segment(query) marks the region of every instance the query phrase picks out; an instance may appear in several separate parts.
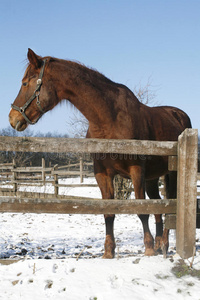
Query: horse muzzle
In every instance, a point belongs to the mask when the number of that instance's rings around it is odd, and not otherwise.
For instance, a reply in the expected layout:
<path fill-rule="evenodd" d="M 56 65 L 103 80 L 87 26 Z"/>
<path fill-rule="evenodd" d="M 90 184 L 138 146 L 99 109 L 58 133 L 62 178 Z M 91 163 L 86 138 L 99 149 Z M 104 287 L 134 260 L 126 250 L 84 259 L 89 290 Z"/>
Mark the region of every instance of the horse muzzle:
<path fill-rule="evenodd" d="M 18 131 L 22 131 L 26 129 L 27 127 L 27 123 L 21 115 L 17 112 L 15 112 L 12 108 L 9 115 L 9 120 L 10 124 L 14 129 Z"/>

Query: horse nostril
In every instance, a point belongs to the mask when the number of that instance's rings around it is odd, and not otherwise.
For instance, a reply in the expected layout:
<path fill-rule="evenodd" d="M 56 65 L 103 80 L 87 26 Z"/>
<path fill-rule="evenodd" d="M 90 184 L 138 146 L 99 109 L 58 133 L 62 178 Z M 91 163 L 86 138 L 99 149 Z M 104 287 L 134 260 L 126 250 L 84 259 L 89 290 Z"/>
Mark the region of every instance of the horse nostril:
<path fill-rule="evenodd" d="M 20 121 L 18 121 L 15 126 L 15 130 L 17 130 L 18 131 L 21 124 Z"/>
<path fill-rule="evenodd" d="M 9 115 L 9 122 L 12 127 L 16 130 L 20 130 L 19 129 L 21 125 L 21 123 L 18 119 L 17 121 L 16 118 L 12 117 L 14 116 Z"/>

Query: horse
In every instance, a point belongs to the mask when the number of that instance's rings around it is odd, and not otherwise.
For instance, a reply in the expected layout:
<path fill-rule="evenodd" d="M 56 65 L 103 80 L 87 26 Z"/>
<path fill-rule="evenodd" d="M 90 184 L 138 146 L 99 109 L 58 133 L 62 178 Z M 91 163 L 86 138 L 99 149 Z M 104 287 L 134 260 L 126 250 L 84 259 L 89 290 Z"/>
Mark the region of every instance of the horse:
<path fill-rule="evenodd" d="M 25 130 L 29 124 L 33 125 L 48 111 L 53 109 L 57 104 L 64 100 L 68 101 L 74 106 L 85 116 L 89 123 L 86 138 L 113 139 L 130 139 L 164 141 L 177 141 L 178 137 L 185 128 L 191 128 L 191 121 L 187 114 L 178 108 L 169 106 L 162 106 L 150 107 L 140 102 L 131 90 L 124 85 L 112 81 L 97 71 L 82 64 L 74 61 L 60 59 L 48 56 L 42 58 L 30 49 L 27 50 L 28 63 L 19 93 L 12 105 L 9 115 L 9 121 L 12 127 L 19 131 Z M 176 198 L 177 175 L 175 171 L 168 171 L 168 157 L 162 156 L 143 157 L 134 155 L 130 157 L 124 156 L 113 159 L 112 155 L 106 154 L 94 155 L 94 174 L 102 195 L 102 199 L 114 199 L 114 191 L 113 182 L 114 176 L 118 174 L 125 178 L 130 178 L 133 184 L 136 199 L 145 199 L 145 191 L 150 199 L 160 199 L 158 184 L 159 177 L 164 175 L 166 183 L 166 190 L 167 198 Z M 167 253 L 169 244 L 169 230 L 164 228 L 162 215 L 155 215 L 156 227 L 155 241 L 149 229 L 149 215 L 141 214 L 138 215 L 143 227 L 145 255 L 150 256 L 158 253 Z M 105 241 L 103 258 L 113 258 L 115 254 L 114 221 L 115 214 L 105 214 Z"/>

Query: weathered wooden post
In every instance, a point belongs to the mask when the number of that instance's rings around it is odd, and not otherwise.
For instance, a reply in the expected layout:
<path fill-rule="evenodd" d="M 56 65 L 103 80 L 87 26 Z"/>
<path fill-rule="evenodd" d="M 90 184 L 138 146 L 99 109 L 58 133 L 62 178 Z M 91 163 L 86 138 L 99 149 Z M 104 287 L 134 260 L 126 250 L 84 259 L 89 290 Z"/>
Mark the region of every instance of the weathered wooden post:
<path fill-rule="evenodd" d="M 80 157 L 80 183 L 83 183 L 83 159 L 84 158 Z"/>
<path fill-rule="evenodd" d="M 186 129 L 178 138 L 178 175 L 177 182 L 177 207 L 176 230 L 176 243 L 177 253 L 183 258 L 187 258 L 192 256 L 194 252 L 195 243 L 196 227 L 196 213 L 197 191 L 197 170 L 198 148 L 198 133 L 197 129 Z"/>
<path fill-rule="evenodd" d="M 42 181 L 45 185 L 45 160 L 46 159 L 42 158 Z"/>
<path fill-rule="evenodd" d="M 58 192 L 58 174 L 55 172 L 54 175 L 54 194 L 57 198 Z M 58 165 L 55 165 L 53 168 L 54 171 L 56 171 L 58 169 Z"/>
<path fill-rule="evenodd" d="M 17 174 L 15 170 L 16 166 L 16 163 L 14 158 L 13 161 L 13 170 L 12 174 L 13 180 L 13 191 L 16 196 L 17 190 L 17 180 L 16 182 L 17 178 Z"/>

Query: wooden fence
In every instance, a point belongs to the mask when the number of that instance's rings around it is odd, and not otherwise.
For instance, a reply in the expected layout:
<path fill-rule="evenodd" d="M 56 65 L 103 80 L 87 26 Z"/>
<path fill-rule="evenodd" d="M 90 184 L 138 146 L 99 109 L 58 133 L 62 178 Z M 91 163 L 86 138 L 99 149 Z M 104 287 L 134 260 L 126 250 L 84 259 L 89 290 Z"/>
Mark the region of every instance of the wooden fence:
<path fill-rule="evenodd" d="M 6 196 L 0 197 L 0 212 L 8 212 L 61 213 L 89 213 L 100 214 L 104 213 L 111 214 L 133 213 L 138 214 L 158 214 L 162 213 L 169 214 L 175 214 L 176 218 L 176 224 L 177 238 L 176 245 L 177 253 L 183 258 L 187 258 L 193 255 L 195 243 L 196 222 L 197 189 L 196 185 L 197 179 L 198 133 L 196 129 L 186 129 L 179 137 L 177 142 L 166 142 L 133 140 L 109 140 L 91 139 L 35 138 L 0 137 L 0 151 L 50 152 L 103 153 L 112 153 L 136 155 L 158 155 L 169 156 L 169 170 L 177 170 L 178 178 L 177 195 L 177 199 L 168 199 L 160 200 L 156 199 L 146 200 L 142 199 L 136 200 L 123 200 L 75 199 L 64 197 L 57 197 L 53 196 L 47 199 L 41 199 L 36 197 L 32 199 L 20 196 Z"/>
<path fill-rule="evenodd" d="M 56 197 L 59 193 L 59 187 L 78 187 L 82 186 L 84 176 L 85 177 L 93 177 L 94 173 L 88 170 L 88 167 L 90 167 L 94 164 L 91 162 L 83 162 L 83 158 L 80 158 L 80 162 L 75 164 L 70 164 L 61 166 L 55 165 L 51 167 L 46 167 L 44 158 L 42 158 L 41 166 L 33 167 L 34 166 L 22 167 L 17 167 L 14 158 L 12 163 L 0 164 L 0 195 L 15 195 L 19 194 L 19 190 L 20 186 L 43 186 L 51 184 L 54 188 L 54 194 Z M 70 177 L 74 176 L 80 176 L 80 184 L 73 184 L 60 183 L 59 179 Z M 96 185 L 85 184 L 83 185 L 88 187 L 92 186 L 98 186 Z M 32 196 L 32 194 L 29 195 Z"/>
<path fill-rule="evenodd" d="M 94 172 L 90 169 L 93 168 L 93 162 L 85 162 L 81 157 L 79 163 L 64 165 L 60 166 L 56 165 L 50 167 L 46 167 L 44 157 L 41 161 L 41 166 L 34 167 L 30 166 L 26 167 L 17 167 L 14 158 L 12 163 L 6 163 L 0 164 L 0 196 L 10 196 L 15 195 L 22 196 L 26 195 L 28 197 L 33 198 L 34 196 L 42 198 L 48 198 L 53 195 L 48 193 L 48 186 L 53 187 L 53 194 L 57 197 L 60 193 L 60 188 L 94 187 L 98 187 L 97 183 L 83 183 L 84 178 L 94 177 Z M 114 178 L 115 199 L 120 199 L 122 200 L 129 199 L 132 192 L 134 192 L 134 188 L 131 179 L 122 179 L 119 175 Z M 159 181 L 159 190 L 162 197 L 166 198 L 166 193 L 164 180 L 164 176 L 162 176 Z M 71 183 L 60 182 L 60 179 L 65 179 L 71 177 L 80 177 L 80 183 Z M 174 230 L 176 227 L 176 221 L 173 216 L 168 216 L 167 221 L 167 226 L 171 226 Z M 35 186 L 37 191 L 37 187 L 44 187 L 43 191 L 38 192 L 29 190 L 30 186 Z M 200 180 L 200 172 L 196 175 L 199 182 Z M 197 192 L 197 196 L 200 196 L 200 189 Z M 20 188 L 27 191 L 25 192 L 20 191 Z M 196 186 L 200 188 L 200 184 Z M 200 219 L 199 221 L 199 227 L 200 229 Z"/>
<path fill-rule="evenodd" d="M 90 187 L 98 187 L 97 183 L 93 183 L 89 184 L 85 183 L 83 184 L 83 178 L 94 177 L 93 166 L 93 162 L 84 161 L 82 157 L 79 158 L 80 162 L 78 163 L 70 164 L 59 166 L 57 164 L 50 167 L 46 167 L 44 158 L 41 159 L 41 166 L 25 166 L 27 167 L 17 166 L 14 158 L 12 163 L 4 163 L 0 164 L 0 196 L 7 196 L 25 194 L 20 192 L 20 188 L 27 190 L 26 196 L 34 197 L 34 193 L 32 192 L 28 193 L 28 187 L 35 186 L 37 191 L 37 187 L 43 187 L 45 188 L 43 192 L 38 193 L 36 194 L 42 198 L 49 197 L 49 195 L 41 195 L 48 193 L 48 188 L 46 189 L 45 187 L 51 185 L 54 189 L 54 195 L 57 197 L 59 194 L 59 189 L 63 187 L 63 188 Z M 114 177 L 115 199 L 128 199 L 132 192 L 134 192 L 134 188 L 131 179 L 123 179 L 119 176 Z M 71 177 L 80 177 L 80 183 L 74 183 L 70 184 L 59 180 L 61 179 L 65 179 Z M 159 183 L 159 189 L 160 193 L 164 198 L 166 195 L 164 184 L 164 179 L 165 178 L 161 177 Z M 200 195 L 200 191 L 198 194 Z M 200 172 L 199 177 L 200 179 Z"/>

